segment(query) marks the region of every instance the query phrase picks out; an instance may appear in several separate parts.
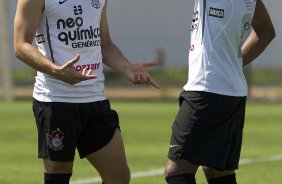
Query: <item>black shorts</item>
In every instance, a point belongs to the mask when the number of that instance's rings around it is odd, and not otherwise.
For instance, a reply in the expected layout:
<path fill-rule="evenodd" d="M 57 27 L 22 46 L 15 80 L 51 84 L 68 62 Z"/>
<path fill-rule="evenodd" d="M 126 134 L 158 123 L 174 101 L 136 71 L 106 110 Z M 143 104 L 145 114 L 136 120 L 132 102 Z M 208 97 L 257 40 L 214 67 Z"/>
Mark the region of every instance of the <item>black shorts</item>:
<path fill-rule="evenodd" d="M 206 166 L 221 170 L 234 170 L 238 168 L 242 142 L 242 138 L 245 115 L 246 97 L 234 97 L 205 92 L 185 91 L 181 93 L 179 100 L 180 108 L 176 118 L 172 126 L 172 133 L 170 147 L 168 157 L 172 160 L 185 159 L 197 165 Z"/>
<path fill-rule="evenodd" d="M 83 158 L 87 155 L 98 150 L 106 145 L 112 138 L 117 128 L 119 129 L 119 120 L 116 111 L 111 109 L 109 101 L 107 100 L 89 103 L 73 103 L 51 102 L 41 102 L 33 99 L 33 109 L 38 131 L 38 158 L 44 158 L 49 157 L 50 160 L 55 161 L 68 162 L 74 160 L 75 150 L 77 149 L 81 158 Z"/>

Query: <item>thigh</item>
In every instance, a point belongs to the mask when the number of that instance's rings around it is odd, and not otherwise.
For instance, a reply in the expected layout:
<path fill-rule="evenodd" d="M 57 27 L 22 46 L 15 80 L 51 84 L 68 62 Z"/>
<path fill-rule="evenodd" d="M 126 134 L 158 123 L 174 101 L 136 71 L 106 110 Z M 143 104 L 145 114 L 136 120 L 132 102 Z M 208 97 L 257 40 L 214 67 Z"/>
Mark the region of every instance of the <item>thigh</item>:
<path fill-rule="evenodd" d="M 207 140 L 206 136 L 204 131 L 208 132 L 210 125 L 205 122 L 209 121 L 208 115 L 209 111 L 209 104 L 214 101 L 214 97 L 212 94 L 203 92 L 182 92 L 180 96 L 179 101 L 180 107 L 175 120 L 172 125 L 172 132 L 169 151 L 168 157 L 172 160 L 177 160 L 182 159 L 187 160 L 198 165 L 202 165 L 201 159 L 198 158 L 200 153 L 208 153 L 204 148 L 202 143 Z"/>
<path fill-rule="evenodd" d="M 112 139 L 115 133 L 116 129 L 119 129 L 119 120 L 117 112 L 115 110 L 111 109 L 110 104 L 108 100 L 103 100 L 105 101 L 100 101 L 81 105 L 81 117 L 83 124 L 78 141 L 77 147 L 80 158 L 84 158 L 88 155 L 99 150 L 109 143 Z"/>
<path fill-rule="evenodd" d="M 226 96 L 204 92 L 186 92 L 181 95 L 182 99 L 180 109 L 175 121 L 172 126 L 172 132 L 171 143 L 169 153 L 169 158 L 173 160 L 182 159 L 189 160 L 189 161 L 198 165 L 203 165 L 223 170 L 230 169 L 236 169 L 240 153 L 240 143 L 244 121 L 244 116 L 245 98 L 239 98 Z"/>
<path fill-rule="evenodd" d="M 129 170 L 126 159 L 124 146 L 120 130 L 117 129 L 113 137 L 109 143 L 105 146 L 97 151 L 92 153 L 88 155 L 86 155 L 86 157 L 90 163 L 94 166 L 99 173 L 101 177 L 105 182 L 112 178 L 114 178 L 125 173 L 129 174 Z"/>
<path fill-rule="evenodd" d="M 37 126 L 38 132 L 38 158 L 48 158 L 53 161 L 62 162 L 71 162 L 74 160 L 75 150 L 77 143 L 77 138 L 81 127 L 77 123 L 77 119 L 79 118 L 77 104 L 66 103 L 56 102 L 40 102 L 34 99 L 33 104 L 33 108 Z"/>

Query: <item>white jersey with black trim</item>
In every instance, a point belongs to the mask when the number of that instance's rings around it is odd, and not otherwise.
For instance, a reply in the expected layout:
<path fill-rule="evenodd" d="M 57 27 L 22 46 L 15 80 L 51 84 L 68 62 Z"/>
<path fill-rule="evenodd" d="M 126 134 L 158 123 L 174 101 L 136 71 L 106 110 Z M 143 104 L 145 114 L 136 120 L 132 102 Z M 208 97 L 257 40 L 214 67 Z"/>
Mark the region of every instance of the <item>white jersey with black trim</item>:
<path fill-rule="evenodd" d="M 104 100 L 106 98 L 104 92 L 104 79 L 100 38 L 100 25 L 101 13 L 106 0 L 45 0 L 45 7 L 41 21 L 35 37 L 35 43 L 41 53 L 57 65 L 62 65 L 76 56 L 76 54 L 80 54 L 80 60 L 74 65 L 74 69 L 80 73 L 85 67 L 88 71 L 90 68 L 97 77 L 96 79 L 89 80 L 78 83 L 74 85 L 70 85 L 40 72 L 37 72 L 36 81 L 34 86 L 33 97 L 39 101 L 48 102 L 59 102 L 82 103 Z"/>
<path fill-rule="evenodd" d="M 252 29 L 251 24 L 256 4 L 256 0 L 196 0 L 195 5 L 191 29 L 191 44 L 189 54 L 189 68 L 188 81 L 184 88 L 187 91 L 203 91 L 232 96 L 247 96 L 248 90 L 247 85 L 243 71 L 243 59 L 241 53 L 241 47 L 244 41 Z"/>

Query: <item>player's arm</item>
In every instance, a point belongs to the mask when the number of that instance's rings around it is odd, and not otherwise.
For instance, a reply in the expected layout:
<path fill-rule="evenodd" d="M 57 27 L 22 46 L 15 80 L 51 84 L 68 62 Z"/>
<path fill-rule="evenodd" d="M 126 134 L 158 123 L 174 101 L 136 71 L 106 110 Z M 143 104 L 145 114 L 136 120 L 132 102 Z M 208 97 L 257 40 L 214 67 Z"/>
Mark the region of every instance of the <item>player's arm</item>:
<path fill-rule="evenodd" d="M 243 62 L 244 66 L 250 63 L 262 53 L 269 44 L 274 38 L 276 35 L 275 30 L 270 17 L 266 8 L 261 0 L 257 0 L 257 3 L 252 23 L 253 30 L 248 37 L 244 43 L 241 49 L 241 50 L 243 57 Z"/>
<path fill-rule="evenodd" d="M 79 60 L 79 55 L 62 66 L 58 66 L 44 56 L 32 45 L 32 41 L 35 35 L 41 19 L 44 8 L 44 0 L 18 0 L 17 8 L 15 17 L 14 26 L 14 50 L 15 56 L 28 65 L 36 70 L 54 77 L 65 82 L 70 84 L 74 84 L 82 81 L 95 78 L 96 76 L 91 75 L 85 71 L 81 74 L 73 70 L 72 66 Z"/>
<path fill-rule="evenodd" d="M 151 67 L 156 65 L 159 63 L 157 62 L 150 62 L 134 64 L 130 63 L 124 56 L 117 46 L 113 43 L 110 36 L 108 24 L 107 19 L 107 11 L 106 13 L 107 5 L 107 0 L 106 1 L 106 3 L 103 9 L 100 28 L 101 28 L 101 45 L 103 57 L 103 63 L 118 72 L 125 74 L 129 81 L 136 84 L 145 84 L 152 85 L 157 88 L 161 87 L 154 81 L 146 70 L 147 67 Z"/>

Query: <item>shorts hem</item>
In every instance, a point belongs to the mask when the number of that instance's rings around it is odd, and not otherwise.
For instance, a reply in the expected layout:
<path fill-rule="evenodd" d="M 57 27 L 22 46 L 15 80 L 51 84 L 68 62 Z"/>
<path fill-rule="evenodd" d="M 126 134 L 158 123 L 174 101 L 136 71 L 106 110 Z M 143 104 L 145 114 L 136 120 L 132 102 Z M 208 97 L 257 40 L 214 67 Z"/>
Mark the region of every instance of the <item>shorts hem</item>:
<path fill-rule="evenodd" d="M 185 160 L 191 162 L 193 164 L 200 166 L 204 166 L 213 168 L 220 171 L 227 170 L 237 170 L 238 168 L 238 166 L 231 167 L 227 167 L 219 166 L 215 164 L 211 163 L 210 162 L 197 159 L 190 157 L 185 156 L 181 156 L 176 158 L 174 158 L 170 156 L 168 156 L 169 159 L 174 160 Z"/>
<path fill-rule="evenodd" d="M 40 159 L 44 159 L 49 158 L 50 161 L 59 162 L 73 162 L 74 161 L 74 157 L 73 159 L 64 159 L 56 158 L 52 158 L 47 155 L 48 156 L 43 156 L 39 155 L 38 158 Z"/>
<path fill-rule="evenodd" d="M 114 129 L 113 127 L 113 131 L 111 135 L 112 136 L 109 136 L 107 140 L 104 141 L 104 144 L 101 145 L 94 148 L 90 149 L 87 151 L 84 152 L 86 153 L 79 153 L 79 155 L 80 159 L 84 159 L 87 155 L 91 154 L 103 148 L 110 143 L 110 142 L 113 138 L 115 134 L 116 131 L 121 129 L 119 127 L 115 127 Z"/>

